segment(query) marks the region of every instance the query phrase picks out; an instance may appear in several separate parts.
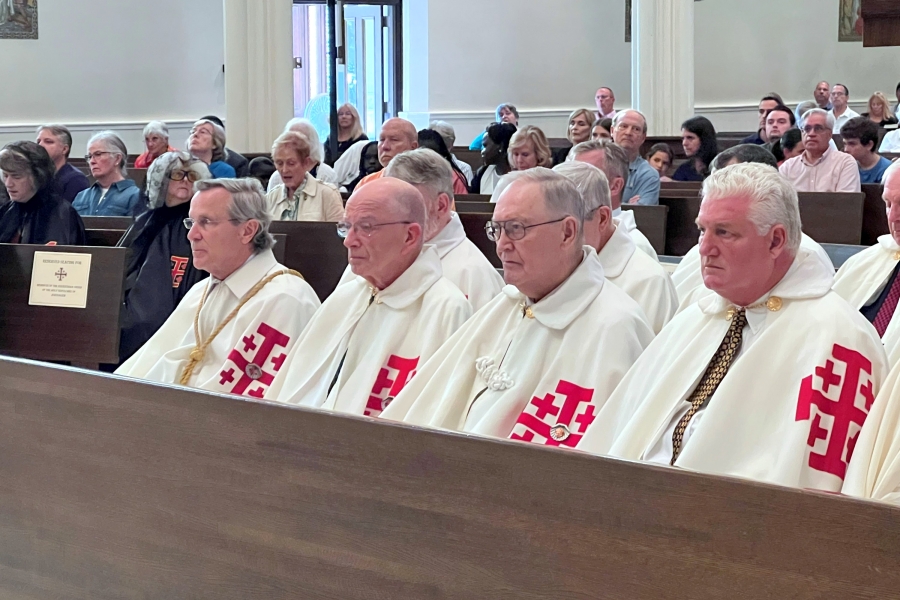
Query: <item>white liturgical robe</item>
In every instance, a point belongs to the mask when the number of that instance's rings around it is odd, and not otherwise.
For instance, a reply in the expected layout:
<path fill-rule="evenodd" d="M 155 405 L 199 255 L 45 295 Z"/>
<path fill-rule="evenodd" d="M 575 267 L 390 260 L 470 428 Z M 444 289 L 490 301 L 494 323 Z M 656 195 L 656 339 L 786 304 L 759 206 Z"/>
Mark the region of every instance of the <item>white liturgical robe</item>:
<path fill-rule="evenodd" d="M 239 304 L 242 298 L 259 282 L 270 274 L 284 272 L 270 281 L 240 309 L 237 314 L 211 342 L 203 358 L 194 368 L 187 386 L 214 391 L 262 398 L 300 334 L 320 305 L 319 300 L 312 288 L 301 278 L 288 273 L 286 268 L 277 262 L 270 249 L 255 255 L 228 277 L 221 281 L 210 278 L 193 285 L 171 316 L 148 342 L 116 370 L 116 374 L 166 383 L 178 383 L 196 344 L 194 321 L 197 310 L 203 300 L 198 322 L 201 340 L 206 340 Z"/>
<path fill-rule="evenodd" d="M 558 288 L 534 304 L 511 284 L 458 331 L 419 372 L 383 413 L 383 417 L 408 423 L 556 446 L 574 446 L 616 385 L 654 336 L 639 306 L 619 288 L 606 282 L 594 249 L 586 246 L 582 262 Z"/>
<path fill-rule="evenodd" d="M 900 505 L 900 370 L 895 366 L 882 387 L 874 403 L 855 447 L 842 492 L 848 495 L 887 502 Z"/>
<path fill-rule="evenodd" d="M 504 285 L 503 279 L 481 251 L 466 237 L 464 229 L 458 215 L 454 212 L 449 223 L 434 237 L 425 244 L 433 246 L 440 257 L 443 276 L 456 285 L 468 299 L 474 311 L 477 311 L 497 295 Z M 339 285 L 352 281 L 355 277 L 348 266 L 342 276 Z"/>
<path fill-rule="evenodd" d="M 338 287 L 325 302 L 307 327 L 272 386 L 268 398 L 291 404 L 325 408 L 359 415 L 378 416 L 386 404 L 399 393 L 418 369 L 471 315 L 471 306 L 459 289 L 442 276 L 441 262 L 434 248 L 426 245 L 416 261 L 390 285 L 377 292 L 362 276 Z"/>
<path fill-rule="evenodd" d="M 629 234 L 637 247 L 658 262 L 658 255 L 652 245 L 646 237 L 637 227 L 633 211 L 620 209 L 613 211 L 613 215 L 617 222 L 625 227 L 626 232 Z"/>
<path fill-rule="evenodd" d="M 831 289 L 834 274 L 811 252 L 801 248 L 786 276 L 748 309 L 740 352 L 704 409 L 692 418 L 675 466 L 705 473 L 736 476 L 787 486 L 840 492 L 855 440 L 888 369 L 884 350 L 872 326 Z M 729 329 L 729 301 L 714 293 L 704 296 L 676 316 L 645 351 L 598 415 L 577 448 L 592 453 L 636 460 L 659 461 L 660 448 L 668 448 L 665 464 L 671 459 L 671 438 L 675 423 L 689 406 L 688 401 Z"/>
<path fill-rule="evenodd" d="M 702 296 L 712 293 L 703 283 L 701 268 L 701 258 L 699 250 L 699 245 L 695 245 L 682 259 L 671 276 L 679 302 L 678 313 L 695 302 Z M 801 248 L 805 248 L 813 252 L 825 266 L 834 272 L 834 265 L 824 248 L 806 234 L 802 234 L 801 243 Z"/>
<path fill-rule="evenodd" d="M 877 300 L 900 260 L 900 247 L 889 234 L 879 237 L 877 244 L 857 254 L 846 261 L 836 275 L 833 289 L 858 310 Z M 882 338 L 891 368 L 900 361 L 900 312 L 896 310 Z"/>
<path fill-rule="evenodd" d="M 669 275 L 663 266 L 638 249 L 623 226 L 618 224 L 614 233 L 598 254 L 606 278 L 627 293 L 642 309 L 655 334 L 674 316 L 678 305 L 677 297 Z"/>

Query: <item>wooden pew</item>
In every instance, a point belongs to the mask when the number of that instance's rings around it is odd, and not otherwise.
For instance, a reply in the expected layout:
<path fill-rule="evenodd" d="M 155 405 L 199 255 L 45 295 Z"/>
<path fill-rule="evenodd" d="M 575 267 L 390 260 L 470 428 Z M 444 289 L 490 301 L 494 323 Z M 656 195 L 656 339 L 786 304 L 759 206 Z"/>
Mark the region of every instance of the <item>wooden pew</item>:
<path fill-rule="evenodd" d="M 456 211 L 458 214 L 471 213 L 483 213 L 492 215 L 496 204 L 488 202 L 464 202 L 456 201 Z"/>
<path fill-rule="evenodd" d="M 135 220 L 131 217 L 108 217 L 88 216 L 82 218 L 85 229 L 116 229 L 127 230 Z"/>
<path fill-rule="evenodd" d="M 468 239 L 477 247 L 478 247 L 495 268 L 502 268 L 502 264 L 496 252 L 496 243 L 488 239 L 485 230 L 485 224 L 492 219 L 492 214 L 483 212 L 461 212 L 458 213 Z"/>
<path fill-rule="evenodd" d="M 683 197 L 700 196 L 702 186 L 702 182 L 676 182 L 661 182 L 660 197 Z"/>
<path fill-rule="evenodd" d="M 638 600 L 896 598 L 900 583 L 900 509 L 892 506 L 585 455 L 578 452 L 454 434 L 155 385 L 11 359 L 0 359 L 0 389 L 4 390 L 0 437 L 0 537 L 0 596 L 6 599 L 145 600 L 184 598 L 207 600 L 330 598 L 337 600 L 520 599 L 600 598 Z"/>
<path fill-rule="evenodd" d="M 621 209 L 633 211 L 637 227 L 644 235 L 652 245 L 657 254 L 663 254 L 665 249 L 667 230 L 668 207 L 663 205 L 657 206 L 627 205 L 623 205 Z"/>
<path fill-rule="evenodd" d="M 865 195 L 861 193 L 814 193 L 802 192 L 798 194 L 801 219 L 804 233 L 820 243 L 860 245 L 863 226 L 863 208 Z"/>
<path fill-rule="evenodd" d="M 882 197 L 883 191 L 883 186 L 879 184 L 866 184 L 862 186 L 862 191 L 865 195 L 861 244 L 867 246 L 874 245 L 877 241 L 878 237 L 889 233 L 889 229 L 884 201 Z"/>
<path fill-rule="evenodd" d="M 286 236 L 283 246 L 284 250 L 282 264 L 300 272 L 323 302 L 335 288 L 348 264 L 347 251 L 343 244 L 343 240 L 337 235 L 335 222 L 309 222 L 273 221 L 269 231 L 274 235 L 282 234 Z"/>
<path fill-rule="evenodd" d="M 126 252 L 123 248 L 93 248 L 87 247 L 16 245 L 0 244 L 0 353 L 49 361 L 65 361 L 94 368 L 100 363 L 118 363 L 120 312 L 123 295 L 123 276 Z M 89 253 L 92 257 L 86 309 L 28 305 L 35 251 L 53 252 Z"/>
<path fill-rule="evenodd" d="M 696 225 L 696 219 L 699 213 L 701 198 L 688 192 L 688 197 L 666 197 L 661 195 L 659 202 L 668 209 L 666 223 L 666 235 L 665 250 L 662 254 L 673 256 L 684 256 L 697 242 L 699 238 L 699 231 Z"/>
<path fill-rule="evenodd" d="M 456 156 L 457 159 L 468 164 L 472 169 L 474 174 L 482 165 L 481 150 L 470 150 L 466 147 L 455 146 L 452 150 L 452 154 Z"/>

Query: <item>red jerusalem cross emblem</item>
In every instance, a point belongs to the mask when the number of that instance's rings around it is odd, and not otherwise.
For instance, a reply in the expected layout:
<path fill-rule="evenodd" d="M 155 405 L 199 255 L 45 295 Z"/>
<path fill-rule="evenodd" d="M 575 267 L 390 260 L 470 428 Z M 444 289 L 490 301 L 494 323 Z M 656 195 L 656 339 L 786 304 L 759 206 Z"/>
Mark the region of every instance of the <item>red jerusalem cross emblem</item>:
<path fill-rule="evenodd" d="M 510 434 L 510 439 L 532 442 L 552 446 L 575 447 L 595 417 L 595 407 L 591 402 L 594 390 L 582 387 L 564 380 L 559 380 L 554 393 L 548 393 L 543 396 L 534 396 L 520 415 Z"/>
<path fill-rule="evenodd" d="M 219 384 L 224 387 L 232 386 L 226 391 L 234 394 L 262 398 L 286 359 L 285 349 L 291 338 L 265 323 L 260 323 L 256 333 L 243 337 L 229 354 L 225 366 L 219 375 L 220 379 Z"/>
<path fill-rule="evenodd" d="M 171 273 L 172 277 L 173 288 L 178 288 L 182 282 L 186 267 L 189 261 L 188 257 L 183 257 L 172 255 L 170 259 L 172 263 L 172 269 Z"/>
<path fill-rule="evenodd" d="M 420 357 L 410 358 L 405 358 L 391 354 L 385 367 L 381 368 L 372 389 L 364 411 L 364 416 L 378 417 L 414 375 Z"/>
<path fill-rule="evenodd" d="M 832 351 L 832 360 L 827 360 L 825 366 L 815 367 L 815 374 L 802 379 L 795 421 L 809 421 L 812 416 L 807 443 L 809 450 L 808 464 L 812 469 L 834 475 L 843 480 L 861 428 L 874 400 L 871 361 L 858 352 L 835 344 Z"/>

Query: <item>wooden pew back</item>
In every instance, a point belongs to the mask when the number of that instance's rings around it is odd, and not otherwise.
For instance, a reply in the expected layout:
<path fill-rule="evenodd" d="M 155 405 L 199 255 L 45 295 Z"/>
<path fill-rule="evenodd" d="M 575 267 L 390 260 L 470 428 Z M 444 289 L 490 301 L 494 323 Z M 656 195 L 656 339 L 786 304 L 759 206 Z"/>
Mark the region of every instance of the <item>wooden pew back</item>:
<path fill-rule="evenodd" d="M 89 365 L 118 362 L 120 320 L 126 252 L 124 248 L 91 248 L 85 247 L 16 245 L 0 244 L 0 353 L 43 360 L 64 361 Z M 28 305 L 35 251 L 54 252 L 90 253 L 92 257 L 86 308 L 66 308 Z"/>
<path fill-rule="evenodd" d="M 862 233 L 861 240 L 861 244 L 867 246 L 873 245 L 877 242 L 877 238 L 890 232 L 887 219 L 885 203 L 882 197 L 883 193 L 883 186 L 879 184 L 866 184 L 862 186 L 862 191 L 865 196 L 864 205 Z"/>
<path fill-rule="evenodd" d="M 273 221 L 270 228 L 271 234 L 282 234 L 286 236 L 283 247 L 284 251 L 282 264 L 300 272 L 323 302 L 335 288 L 348 264 L 346 249 L 341 238 L 337 235 L 335 222 L 307 222 Z"/>
<path fill-rule="evenodd" d="M 577 452 L 464 436 L 147 384 L 0 358 L 0 383 L 5 411 L 0 423 L 0 537 L 0 596 L 10 600 L 56 597 L 81 600 L 266 599 L 328 598 L 354 600 L 626 598 L 630 600 L 718 600 L 724 598 L 894 598 L 900 586 L 900 509 L 883 505 L 589 456 Z"/>
<path fill-rule="evenodd" d="M 668 208 L 664 205 L 657 206 L 623 205 L 621 209 L 633 212 L 638 230 L 640 230 L 652 245 L 657 254 L 661 254 L 665 253 L 667 230 Z"/>

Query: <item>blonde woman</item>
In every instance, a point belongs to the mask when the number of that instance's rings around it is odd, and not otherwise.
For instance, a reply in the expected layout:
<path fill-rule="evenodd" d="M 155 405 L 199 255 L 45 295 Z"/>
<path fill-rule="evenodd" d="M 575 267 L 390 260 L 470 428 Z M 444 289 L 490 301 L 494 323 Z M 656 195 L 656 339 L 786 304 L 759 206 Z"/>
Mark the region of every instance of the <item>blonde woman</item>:
<path fill-rule="evenodd" d="M 336 162 L 350 146 L 357 142 L 368 139 L 362 128 L 360 118 L 357 109 L 348 102 L 339 107 L 337 112 L 338 126 L 338 136 L 337 153 L 333 154 L 331 150 L 330 136 L 326 139 L 325 146 L 325 163 L 333 167 Z"/>
<path fill-rule="evenodd" d="M 888 125 L 894 125 L 898 123 L 898 119 L 892 112 L 886 97 L 882 92 L 875 92 L 870 98 L 868 104 L 868 111 L 859 116 L 868 118 L 877 124 L 881 127 Z"/>
<path fill-rule="evenodd" d="M 534 126 L 526 126 L 515 133 L 510 141 L 508 153 L 509 163 L 513 170 L 520 171 L 540 166 L 548 168 L 552 166 L 552 156 L 547 139 L 542 130 Z"/>
<path fill-rule="evenodd" d="M 273 161 L 283 183 L 277 186 L 266 195 L 272 220 L 307 221 L 326 221 L 337 222 L 343 215 L 343 203 L 340 195 L 334 187 L 318 180 L 309 173 L 315 162 L 311 155 L 311 142 L 304 134 L 288 130 L 275 140 L 272 150 Z"/>
<path fill-rule="evenodd" d="M 552 151 L 552 162 L 554 166 L 565 161 L 571 148 L 580 143 L 591 139 L 592 127 L 595 119 L 595 115 L 594 111 L 582 108 L 574 111 L 569 115 L 567 130 L 567 137 L 569 144 L 562 148 L 557 148 Z"/>

